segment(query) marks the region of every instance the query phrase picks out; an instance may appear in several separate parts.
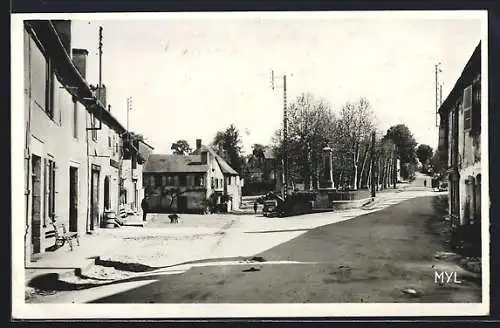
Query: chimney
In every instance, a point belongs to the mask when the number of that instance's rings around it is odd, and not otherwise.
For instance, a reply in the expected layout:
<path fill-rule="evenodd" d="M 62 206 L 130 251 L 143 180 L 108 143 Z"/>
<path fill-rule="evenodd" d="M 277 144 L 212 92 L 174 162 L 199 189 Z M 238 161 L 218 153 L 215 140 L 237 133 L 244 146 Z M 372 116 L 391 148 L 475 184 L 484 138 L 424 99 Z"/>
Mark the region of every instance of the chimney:
<path fill-rule="evenodd" d="M 200 139 L 196 139 L 196 150 L 199 150 L 201 148 L 202 144 L 202 140 Z"/>
<path fill-rule="evenodd" d="M 72 49 L 72 59 L 73 63 L 84 79 L 86 78 L 86 64 L 88 53 L 89 52 L 85 49 Z"/>
<path fill-rule="evenodd" d="M 208 151 L 205 150 L 201 152 L 201 164 L 203 165 L 207 165 L 208 163 L 208 159 L 209 155 Z"/>

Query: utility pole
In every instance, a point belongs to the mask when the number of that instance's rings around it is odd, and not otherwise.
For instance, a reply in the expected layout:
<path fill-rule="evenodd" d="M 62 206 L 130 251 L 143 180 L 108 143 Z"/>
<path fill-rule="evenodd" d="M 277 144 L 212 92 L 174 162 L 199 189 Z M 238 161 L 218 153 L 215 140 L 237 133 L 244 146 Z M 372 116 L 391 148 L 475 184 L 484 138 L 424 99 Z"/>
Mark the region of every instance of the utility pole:
<path fill-rule="evenodd" d="M 441 85 L 440 87 L 438 76 L 442 71 L 440 67 L 441 63 L 440 62 L 437 64 L 435 64 L 435 111 L 436 127 L 439 127 L 438 118 L 438 114 L 439 108 L 441 104 L 440 97 L 440 93 Z"/>
<path fill-rule="evenodd" d="M 397 175 L 397 147 L 398 146 L 394 145 L 394 151 L 393 168 L 392 176 L 393 182 L 393 188 L 396 189 Z"/>
<path fill-rule="evenodd" d="M 375 131 L 372 132 L 371 149 L 371 193 L 371 197 L 375 197 L 376 196 L 375 189 L 375 181 L 376 183 L 375 176 L 375 142 L 376 136 Z"/>
<path fill-rule="evenodd" d="M 129 132 L 129 112 L 132 108 L 132 97 L 128 97 L 127 100 L 127 132 Z"/>
<path fill-rule="evenodd" d="M 284 198 L 288 193 L 288 185 L 289 175 L 288 160 L 287 137 L 288 139 L 287 132 L 288 125 L 287 116 L 287 94 L 286 75 L 283 75 L 283 191 L 282 193 Z M 275 87 L 274 80 L 274 72 L 272 69 L 271 74 L 271 84 L 273 91 Z"/>
<path fill-rule="evenodd" d="M 99 47 L 98 45 L 99 53 L 99 72 L 98 91 L 98 99 L 101 100 L 101 96 L 102 78 L 102 48 L 103 44 L 102 39 L 102 33 L 103 29 L 101 25 L 99 28 Z"/>

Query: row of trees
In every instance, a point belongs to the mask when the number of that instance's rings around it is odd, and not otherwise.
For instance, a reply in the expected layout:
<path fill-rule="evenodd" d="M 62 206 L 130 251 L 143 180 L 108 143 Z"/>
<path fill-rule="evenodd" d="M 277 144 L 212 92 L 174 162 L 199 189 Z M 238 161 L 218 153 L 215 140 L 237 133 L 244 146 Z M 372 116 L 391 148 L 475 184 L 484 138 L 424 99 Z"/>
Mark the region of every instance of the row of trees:
<path fill-rule="evenodd" d="M 332 149 L 333 157 L 332 167 L 336 186 L 348 186 L 353 189 L 369 187 L 373 176 L 378 188 L 387 188 L 393 183 L 395 160 L 400 159 L 402 179 L 410 179 L 414 174 L 418 156 L 421 162 L 428 162 L 433 153 L 424 147 L 416 148 L 417 144 L 410 130 L 403 124 L 393 126 L 384 133 L 376 129 L 376 118 L 371 105 L 365 97 L 353 102 L 347 102 L 336 112 L 325 99 L 318 99 L 308 92 L 297 97 L 288 107 L 288 136 L 287 141 L 290 183 L 304 183 L 306 190 L 320 187 L 325 178 L 325 155 L 324 148 L 328 146 Z M 244 178 L 249 165 L 254 165 L 264 158 L 264 145 L 255 144 L 249 161 L 244 160 L 242 153 L 242 139 L 238 130 L 233 124 L 223 130 L 217 132 L 211 144 L 215 151 L 229 163 Z M 283 154 L 282 129 L 275 132 L 271 146 L 277 162 L 282 164 Z M 170 146 L 174 154 L 189 154 L 192 150 L 187 141 L 180 140 Z M 371 139 L 372 132 L 376 132 L 375 152 L 371 152 Z M 372 172 L 372 157 L 374 162 Z"/>
<path fill-rule="evenodd" d="M 394 176 L 395 160 L 399 159 L 401 163 L 401 175 L 404 180 L 412 177 L 417 163 L 415 152 L 416 142 L 410 130 L 403 124 L 393 126 L 384 134 L 376 129 L 376 118 L 371 105 L 365 97 L 353 102 L 347 102 L 337 112 L 333 111 L 329 103 L 322 99 L 315 99 L 312 94 L 302 94 L 289 107 L 288 140 L 287 144 L 290 169 L 291 182 L 297 181 L 303 183 L 306 189 L 313 189 L 321 186 L 326 177 L 321 174 L 325 172 L 325 147 L 331 148 L 333 155 L 332 167 L 335 185 L 358 189 L 368 187 L 372 180 L 373 174 L 377 187 L 388 187 L 391 183 Z M 283 150 L 282 131 L 278 130 L 275 135 L 273 143 L 275 155 L 280 161 L 283 157 Z M 376 132 L 375 152 L 371 152 L 371 137 L 372 132 Z M 371 165 L 372 157 L 374 162 L 374 173 Z"/>

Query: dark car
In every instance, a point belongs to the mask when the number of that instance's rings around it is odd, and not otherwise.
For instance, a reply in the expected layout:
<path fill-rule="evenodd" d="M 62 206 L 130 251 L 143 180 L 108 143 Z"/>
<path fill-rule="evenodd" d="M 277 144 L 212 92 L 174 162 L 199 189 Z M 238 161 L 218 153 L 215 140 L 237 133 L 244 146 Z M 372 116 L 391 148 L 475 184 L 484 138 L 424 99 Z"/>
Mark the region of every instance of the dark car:
<path fill-rule="evenodd" d="M 273 199 L 271 200 L 265 200 L 264 203 L 263 211 L 263 215 L 267 217 L 275 216 L 277 215 L 278 205 L 277 200 Z"/>

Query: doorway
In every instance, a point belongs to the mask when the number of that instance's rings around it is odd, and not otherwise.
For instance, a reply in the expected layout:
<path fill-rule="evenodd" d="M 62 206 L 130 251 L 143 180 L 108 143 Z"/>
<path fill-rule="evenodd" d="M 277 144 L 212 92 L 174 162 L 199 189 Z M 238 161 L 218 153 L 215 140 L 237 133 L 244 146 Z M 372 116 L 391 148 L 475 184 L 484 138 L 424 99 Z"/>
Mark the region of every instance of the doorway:
<path fill-rule="evenodd" d="M 99 211 L 98 207 L 99 201 L 99 170 L 93 168 L 91 172 L 91 201 L 90 208 L 91 206 L 91 211 L 90 230 L 93 230 L 99 226 Z"/>
<path fill-rule="evenodd" d="M 183 213 L 187 211 L 188 203 L 187 196 L 178 196 L 178 211 L 181 213 Z"/>
<path fill-rule="evenodd" d="M 109 210 L 110 208 L 110 185 L 109 178 L 107 175 L 104 180 L 104 208 L 105 210 Z"/>
<path fill-rule="evenodd" d="M 32 250 L 31 255 L 36 254 L 41 252 L 41 157 L 34 155 L 32 157 L 31 187 L 32 193 L 31 192 L 32 197 L 31 224 L 31 238 Z"/>
<path fill-rule="evenodd" d="M 69 231 L 74 232 L 78 232 L 78 168 L 70 166 L 69 179 Z"/>

